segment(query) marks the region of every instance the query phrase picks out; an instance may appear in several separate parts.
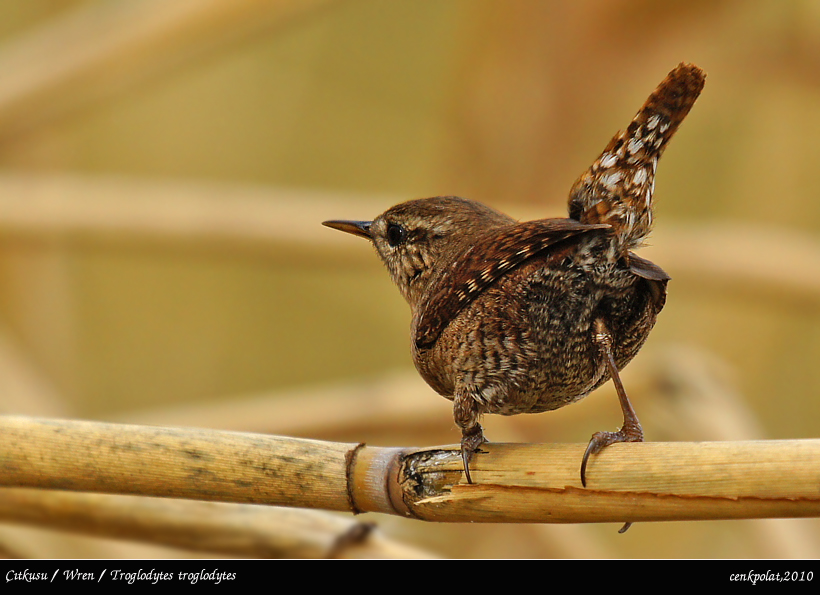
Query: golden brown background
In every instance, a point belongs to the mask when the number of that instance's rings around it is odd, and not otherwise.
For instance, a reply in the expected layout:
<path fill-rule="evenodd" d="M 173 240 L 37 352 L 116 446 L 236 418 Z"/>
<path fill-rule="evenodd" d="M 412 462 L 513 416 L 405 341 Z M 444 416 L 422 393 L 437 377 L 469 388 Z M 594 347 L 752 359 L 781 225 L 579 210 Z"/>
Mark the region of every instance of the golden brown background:
<path fill-rule="evenodd" d="M 660 163 L 656 189 L 656 228 L 651 247 L 641 252 L 672 274 L 667 305 L 648 343 L 623 376 L 650 441 L 818 437 L 820 424 L 820 4 L 812 0 L 618 1 L 368 0 L 130 0 L 0 1 L 0 412 L 248 430 L 386 445 L 457 443 L 449 405 L 417 379 L 409 359 L 408 309 L 366 242 L 320 227 L 324 218 L 368 219 L 404 199 L 444 194 L 473 197 L 523 219 L 564 215 L 567 189 L 673 66 L 691 61 L 708 71 L 706 89 Z M 442 526 L 369 515 L 387 534 L 440 556 L 478 557 L 820 557 L 820 525 L 813 520 L 637 524 L 624 536 L 607 526 Z M 484 420 L 493 441 L 586 441 L 593 431 L 615 428 L 621 419 L 612 390 L 606 387 L 576 406 L 534 417 Z M 183 556 L 179 552 L 1 525 L 0 541 L 32 556 Z"/>

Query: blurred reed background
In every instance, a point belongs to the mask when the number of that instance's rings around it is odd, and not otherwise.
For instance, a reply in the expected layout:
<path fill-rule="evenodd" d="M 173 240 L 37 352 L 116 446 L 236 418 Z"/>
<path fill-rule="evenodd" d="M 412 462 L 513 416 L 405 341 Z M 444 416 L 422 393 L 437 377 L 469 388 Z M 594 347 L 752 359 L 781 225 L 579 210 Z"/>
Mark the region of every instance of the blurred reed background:
<path fill-rule="evenodd" d="M 325 218 L 367 219 L 405 199 L 451 193 L 480 200 L 522 219 L 564 215 L 568 188 L 674 65 L 691 61 L 708 71 L 706 89 L 659 165 L 654 246 L 641 251 L 672 274 L 667 305 L 647 345 L 623 375 L 650 440 L 710 440 L 820 436 L 820 142 L 820 5 L 812 0 L 618 1 L 366 0 L 30 0 L 0 3 L 0 408 L 9 413 L 246 430 L 384 445 L 457 443 L 450 405 L 418 379 L 410 361 L 407 307 L 366 243 L 320 226 Z M 374 516 L 384 533 L 436 555 L 474 557 L 820 557 L 820 524 L 814 520 L 639 524 L 620 536 L 616 526 L 435 525 Z M 577 405 L 544 415 L 484 420 L 493 441 L 586 442 L 593 431 L 615 428 L 621 420 L 613 390 L 607 386 Z M 0 547 L 12 556 L 185 556 L 183 551 L 89 538 L 0 524 Z"/>

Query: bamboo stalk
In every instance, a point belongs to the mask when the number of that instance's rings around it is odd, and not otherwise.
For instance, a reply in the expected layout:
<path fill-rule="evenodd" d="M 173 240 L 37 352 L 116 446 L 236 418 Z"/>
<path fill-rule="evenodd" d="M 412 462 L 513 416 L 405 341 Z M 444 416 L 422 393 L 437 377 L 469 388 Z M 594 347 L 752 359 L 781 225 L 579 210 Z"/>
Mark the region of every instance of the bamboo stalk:
<path fill-rule="evenodd" d="M 489 455 L 479 455 L 471 466 L 478 485 L 455 485 L 446 493 L 439 477 L 454 468 L 458 471 L 458 463 L 439 451 L 431 451 L 424 472 L 432 476 L 404 488 L 409 495 L 424 491 L 429 495 L 415 499 L 410 507 L 419 518 L 432 521 L 502 522 L 498 511 L 504 509 L 504 522 L 600 522 L 809 517 L 820 516 L 820 470 L 816 464 L 820 448 L 820 440 L 620 444 L 606 449 L 587 467 L 588 489 L 581 488 L 578 476 L 578 467 L 585 445 L 544 444 L 528 445 L 492 444 L 481 446 Z M 421 471 L 415 470 L 410 477 L 418 477 Z"/>
<path fill-rule="evenodd" d="M 0 488 L 0 520 L 76 532 L 99 537 L 135 540 L 190 550 L 245 557 L 286 558 L 430 558 L 431 554 L 393 541 L 359 521 L 321 511 L 211 502 L 204 502 L 19 488 Z"/>
<path fill-rule="evenodd" d="M 161 428 L 74 421 L 0 417 L 0 451 L 3 457 L 0 485 L 156 496 L 230 502 L 247 502 L 354 512 L 379 512 L 438 522 L 580 522 L 690 520 L 820 516 L 820 440 L 764 441 L 716 443 L 649 443 L 613 445 L 594 457 L 588 468 L 589 489 L 581 488 L 578 469 L 585 444 L 486 444 L 471 464 L 477 484 L 465 485 L 458 446 L 417 449 L 381 448 L 260 435 L 181 428 Z"/>
<path fill-rule="evenodd" d="M 4 416 L 0 428 L 4 468 L 1 485 L 196 499 L 213 501 L 259 503 L 350 511 L 351 505 L 347 492 L 346 458 L 356 445 L 284 438 L 254 434 L 209 431 L 192 428 L 166 428 Z"/>

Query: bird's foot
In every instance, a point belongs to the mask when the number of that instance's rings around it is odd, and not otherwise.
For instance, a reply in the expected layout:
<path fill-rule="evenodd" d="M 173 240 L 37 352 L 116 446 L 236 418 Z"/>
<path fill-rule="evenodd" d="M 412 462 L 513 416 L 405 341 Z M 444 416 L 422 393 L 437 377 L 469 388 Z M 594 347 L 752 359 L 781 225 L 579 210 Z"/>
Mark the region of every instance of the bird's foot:
<path fill-rule="evenodd" d="M 644 440 L 642 428 L 639 423 L 626 423 L 618 432 L 596 432 L 592 437 L 584 453 L 580 470 L 581 481 L 583 486 L 586 487 L 586 468 L 590 456 L 598 453 L 606 447 L 614 443 L 627 442 L 643 442 Z"/>
<path fill-rule="evenodd" d="M 639 423 L 632 424 L 627 422 L 622 429 L 617 432 L 596 432 L 592 437 L 587 447 L 583 457 L 580 473 L 582 484 L 586 488 L 586 480 L 585 473 L 588 460 L 591 455 L 596 454 L 609 445 L 620 442 L 644 442 L 642 429 Z M 626 532 L 633 523 L 627 521 L 618 532 L 622 534 Z"/>
<path fill-rule="evenodd" d="M 483 428 L 479 423 L 471 428 L 462 430 L 461 451 L 465 474 L 468 484 L 473 484 L 469 468 L 469 462 L 473 453 L 477 452 L 480 446 L 487 441 L 483 433 Z"/>

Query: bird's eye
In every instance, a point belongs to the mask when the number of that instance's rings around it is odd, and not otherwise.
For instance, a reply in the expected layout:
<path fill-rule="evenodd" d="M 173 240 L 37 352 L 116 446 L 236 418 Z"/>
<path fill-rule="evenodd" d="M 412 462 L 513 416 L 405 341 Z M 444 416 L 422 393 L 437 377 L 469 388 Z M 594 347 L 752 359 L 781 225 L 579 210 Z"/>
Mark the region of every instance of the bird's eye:
<path fill-rule="evenodd" d="M 388 225 L 386 235 L 388 243 L 391 247 L 396 247 L 405 241 L 407 236 L 407 231 L 403 226 L 392 223 Z"/>

